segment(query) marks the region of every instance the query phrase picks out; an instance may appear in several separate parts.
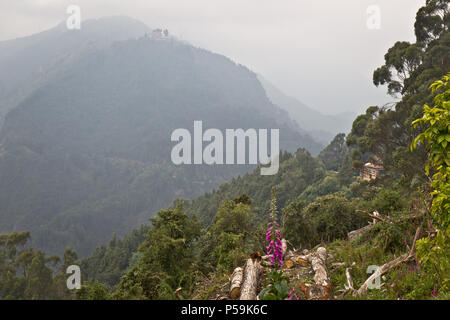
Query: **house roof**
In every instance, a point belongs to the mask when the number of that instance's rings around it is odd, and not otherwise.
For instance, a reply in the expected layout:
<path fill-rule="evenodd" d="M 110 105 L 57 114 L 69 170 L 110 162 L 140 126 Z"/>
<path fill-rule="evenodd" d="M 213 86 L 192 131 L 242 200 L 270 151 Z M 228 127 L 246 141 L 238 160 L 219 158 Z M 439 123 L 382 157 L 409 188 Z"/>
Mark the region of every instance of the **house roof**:
<path fill-rule="evenodd" d="M 385 168 L 382 165 L 378 164 L 376 164 L 368 162 L 368 164 L 367 162 L 364 166 L 368 168 L 379 169 L 377 170 L 382 170 Z"/>

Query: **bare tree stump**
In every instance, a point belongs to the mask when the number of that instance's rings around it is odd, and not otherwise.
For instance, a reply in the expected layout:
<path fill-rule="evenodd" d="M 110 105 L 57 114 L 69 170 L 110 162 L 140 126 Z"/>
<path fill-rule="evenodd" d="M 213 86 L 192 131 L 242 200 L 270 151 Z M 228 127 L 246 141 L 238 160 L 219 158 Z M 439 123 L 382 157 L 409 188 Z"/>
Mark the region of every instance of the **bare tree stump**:
<path fill-rule="evenodd" d="M 230 290 L 229 295 L 231 299 L 238 299 L 241 293 L 241 287 L 243 279 L 243 270 L 241 267 L 237 267 L 234 271 L 231 277 L 231 279 Z"/>
<path fill-rule="evenodd" d="M 296 262 L 302 266 L 303 267 L 307 267 L 309 263 L 307 258 L 303 256 L 299 256 L 296 258 Z"/>
<path fill-rule="evenodd" d="M 260 262 L 252 259 L 248 259 L 245 266 L 244 273 L 244 279 L 241 288 L 240 300 L 256 300 L 257 296 L 257 292 L 259 279 L 263 268 L 262 267 Z"/>
<path fill-rule="evenodd" d="M 330 287 L 314 284 L 310 284 L 300 283 L 300 288 L 304 293 L 307 300 L 328 300 L 330 291 Z"/>

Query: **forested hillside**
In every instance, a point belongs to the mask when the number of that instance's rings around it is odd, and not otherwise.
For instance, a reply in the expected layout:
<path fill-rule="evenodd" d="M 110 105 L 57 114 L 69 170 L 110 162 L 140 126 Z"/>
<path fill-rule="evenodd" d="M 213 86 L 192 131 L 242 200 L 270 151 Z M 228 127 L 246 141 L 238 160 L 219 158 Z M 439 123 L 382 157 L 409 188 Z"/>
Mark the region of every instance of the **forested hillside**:
<path fill-rule="evenodd" d="M 415 149 L 410 149 L 414 139 L 427 127 L 426 123 L 413 126 L 413 121 L 423 116 L 424 104 L 432 106 L 439 102 L 444 110 L 440 126 L 431 122 L 440 132 L 442 149 L 437 150 L 448 167 L 448 122 L 448 83 L 445 79 L 433 92 L 429 86 L 450 71 L 448 17 L 448 4 L 444 2 L 430 2 L 418 12 L 415 27 L 418 43 L 397 42 L 385 56 L 386 64 L 374 72 L 374 85 L 387 84 L 389 92 L 402 98 L 397 104 L 386 107 L 369 107 L 366 113 L 355 118 L 350 136 L 338 135 L 316 159 L 300 148 L 295 154 L 282 153 L 279 174 L 270 177 L 258 176 L 258 169 L 221 186 L 216 190 L 183 205 L 179 202 L 159 213 L 140 249 L 142 256 L 139 262 L 125 273 L 111 298 L 216 298 L 228 295 L 229 278 L 235 267 L 243 266 L 250 253 L 255 251 L 266 252 L 263 235 L 268 221 L 272 186 L 275 191 L 282 236 L 296 249 L 312 249 L 319 245 L 326 247 L 330 255 L 328 266 L 332 285 L 330 297 L 342 298 L 409 299 L 448 298 L 448 224 L 440 224 L 443 231 L 437 231 L 438 221 L 448 221 L 448 178 L 441 176 L 445 187 L 437 213 L 432 211 L 429 178 L 433 173 L 433 162 L 429 163 L 430 172 L 425 170 L 425 163 L 434 159 L 423 139 Z M 383 276 L 384 287 L 379 290 L 356 290 L 367 280 L 366 268 L 370 265 L 380 266 L 394 259 L 398 265 Z M 382 163 L 385 169 L 382 175 L 367 182 L 358 177 L 363 164 L 369 161 Z M 287 280 L 300 296 L 306 299 L 295 277 Z M 354 295 L 347 287 L 346 269 L 351 276 Z M 377 223 L 373 223 L 372 211 L 379 213 Z M 414 252 L 415 260 L 410 260 L 409 252 Z M 313 280 L 303 275 L 305 283 Z"/>
<path fill-rule="evenodd" d="M 151 31 L 149 27 L 139 21 L 123 16 L 117 16 L 85 21 L 83 29 L 73 32 L 67 29 L 65 23 L 60 23 L 57 27 L 31 36 L 5 41 L 0 41 L 0 126 L 6 114 L 36 89 L 43 85 L 62 69 L 67 67 L 85 53 L 109 47 L 114 42 L 139 37 Z"/>
<path fill-rule="evenodd" d="M 0 235 L 0 298 L 57 298 L 68 299 L 268 299 L 276 300 L 309 299 L 450 299 L 450 243 L 449 239 L 450 185 L 449 181 L 450 147 L 450 10 L 448 0 L 429 0 L 417 13 L 415 25 L 416 43 L 396 42 L 385 54 L 385 64 L 373 72 L 374 85 L 387 87 L 388 92 L 399 99 L 395 104 L 384 106 L 371 106 L 354 120 L 350 134 L 339 134 L 316 157 L 302 147 L 293 152 L 280 152 L 280 170 L 273 176 L 260 176 L 260 167 L 192 200 L 178 199 L 150 219 L 150 226 L 135 230 L 126 237 L 113 236 L 108 245 L 100 246 L 89 258 L 77 260 L 76 253 L 67 248 L 62 265 L 42 252 L 23 248 L 29 233 Z M 82 265 L 83 287 L 74 293 L 60 288 L 60 271 L 52 273 L 49 264 L 56 262 L 55 270 L 61 270 L 68 261 Z M 40 282 L 34 281 L 38 271 L 47 276 Z M 367 269 L 375 265 L 378 271 L 371 276 Z M 377 276 L 380 281 L 380 287 L 370 287 Z M 121 154 L 121 148 L 110 150 L 111 155 Z M 147 155 L 138 153 L 134 161 L 140 161 Z"/>
<path fill-rule="evenodd" d="M 69 34 L 58 29 L 10 44 L 32 42 L 25 47 L 39 48 L 50 45 L 54 41 L 71 56 L 47 72 L 44 81 L 33 84 L 33 90 L 8 112 L 0 132 L 0 232 L 31 230 L 30 244 L 47 252 L 61 254 L 67 245 L 74 248 L 80 256 L 86 256 L 97 246 L 107 241 L 114 232 L 122 236 L 144 223 L 160 209 L 166 207 L 177 197 L 192 198 L 212 189 L 221 183 L 255 168 L 247 165 L 224 166 L 195 165 L 174 166 L 170 158 L 172 146 L 171 133 L 179 127 L 193 131 L 194 120 L 202 119 L 205 129 L 210 128 L 280 128 L 280 147 L 285 150 L 294 150 L 301 145 L 318 154 L 322 146 L 307 135 L 302 135 L 284 112 L 271 103 L 254 73 L 223 56 L 199 49 L 170 37 L 163 40 L 154 39 L 143 32 L 140 37 L 114 42 L 106 30 L 109 19 L 89 23 L 87 29 L 78 37 L 90 39 L 106 34 L 101 44 L 82 51 L 70 52 L 75 40 L 63 41 Z M 135 35 L 138 22 L 118 19 Z M 42 61 L 48 51 L 41 49 Z M 112 19 L 114 30 L 116 20 Z"/>

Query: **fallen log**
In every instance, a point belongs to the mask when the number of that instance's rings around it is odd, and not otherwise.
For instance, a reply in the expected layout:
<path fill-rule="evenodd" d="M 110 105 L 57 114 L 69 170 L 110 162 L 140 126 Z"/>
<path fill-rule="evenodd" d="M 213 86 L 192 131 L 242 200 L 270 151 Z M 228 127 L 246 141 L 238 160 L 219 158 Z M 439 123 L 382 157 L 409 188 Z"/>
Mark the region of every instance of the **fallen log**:
<path fill-rule="evenodd" d="M 329 278 L 328 273 L 326 266 L 327 254 L 326 249 L 323 247 L 319 247 L 314 255 L 311 256 L 311 264 L 313 269 L 315 273 L 314 278 L 315 283 L 319 285 L 327 286 L 327 285 L 331 286 L 331 282 Z"/>
<path fill-rule="evenodd" d="M 327 254 L 326 249 L 322 247 L 319 247 L 316 253 L 307 255 L 306 257 L 311 264 L 315 274 L 313 279 L 314 279 L 315 284 L 307 284 L 301 283 L 300 288 L 305 294 L 306 298 L 309 300 L 328 300 L 331 289 L 331 283 L 326 266 Z"/>
<path fill-rule="evenodd" d="M 256 300 L 257 294 L 258 285 L 261 273 L 263 269 L 260 262 L 256 260 L 248 259 L 245 266 L 244 272 L 243 283 L 240 290 L 240 300 Z"/>
<path fill-rule="evenodd" d="M 383 265 L 379 268 L 368 278 L 367 279 L 355 293 L 355 295 L 360 296 L 366 294 L 369 286 L 376 279 L 380 277 L 392 269 L 396 268 L 399 265 L 411 259 L 412 257 L 407 253 Z"/>
<path fill-rule="evenodd" d="M 348 240 L 351 240 L 364 232 L 369 230 L 375 226 L 376 222 L 377 221 L 384 222 L 382 223 L 390 222 L 388 219 L 382 218 L 378 211 L 374 211 L 374 213 L 373 214 L 369 212 L 362 210 L 355 210 L 355 212 L 364 214 L 373 219 L 372 223 L 370 223 L 366 226 L 356 230 L 351 231 L 347 233 Z"/>
<path fill-rule="evenodd" d="M 330 291 L 330 287 L 326 287 L 321 285 L 300 283 L 300 290 L 305 294 L 306 300 L 328 300 L 329 298 Z"/>
<path fill-rule="evenodd" d="M 352 231 L 347 234 L 348 240 L 351 240 L 358 236 L 364 232 L 365 232 L 373 228 L 374 224 L 370 224 L 362 228 L 355 230 Z"/>
<path fill-rule="evenodd" d="M 374 272 L 353 295 L 360 296 L 366 294 L 369 286 L 375 279 L 382 276 L 391 270 L 395 268 L 405 262 L 409 261 L 415 257 L 415 244 L 423 228 L 419 227 L 416 231 L 412 246 L 409 252 L 404 254 L 393 260 L 383 265 Z"/>
<path fill-rule="evenodd" d="M 229 295 L 231 299 L 236 299 L 240 297 L 241 291 L 241 287 L 243 279 L 243 270 L 241 267 L 237 267 L 234 271 L 231 277 L 230 282 L 230 290 Z"/>
<path fill-rule="evenodd" d="M 296 258 L 296 262 L 301 265 L 300 266 L 304 267 L 308 266 L 309 262 L 308 263 L 308 259 L 303 256 L 299 256 Z"/>

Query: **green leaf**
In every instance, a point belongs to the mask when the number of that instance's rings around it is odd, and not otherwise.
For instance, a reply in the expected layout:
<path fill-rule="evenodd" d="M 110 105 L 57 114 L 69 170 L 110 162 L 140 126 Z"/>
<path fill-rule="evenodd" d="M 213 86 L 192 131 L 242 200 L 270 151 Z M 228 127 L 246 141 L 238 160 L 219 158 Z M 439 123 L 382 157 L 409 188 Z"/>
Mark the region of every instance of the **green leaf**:
<path fill-rule="evenodd" d="M 271 287 L 267 287 L 262 290 L 261 291 L 258 296 L 260 300 L 264 300 L 264 296 L 271 290 Z"/>

